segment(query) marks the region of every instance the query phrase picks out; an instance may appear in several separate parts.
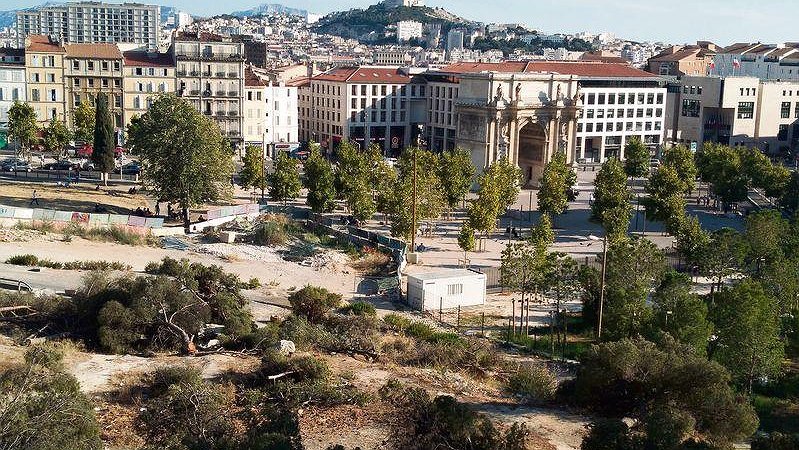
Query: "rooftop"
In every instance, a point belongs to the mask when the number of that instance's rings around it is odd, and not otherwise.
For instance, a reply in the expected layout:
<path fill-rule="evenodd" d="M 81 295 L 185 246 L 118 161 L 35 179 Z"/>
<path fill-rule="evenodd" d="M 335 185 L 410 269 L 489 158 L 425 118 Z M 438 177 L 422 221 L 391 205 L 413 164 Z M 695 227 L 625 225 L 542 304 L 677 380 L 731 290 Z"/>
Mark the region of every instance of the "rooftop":
<path fill-rule="evenodd" d="M 401 69 L 394 67 L 375 67 L 364 66 L 358 67 L 337 68 L 313 77 L 314 80 L 323 81 L 346 82 L 357 83 L 380 84 L 400 84 L 412 82 L 413 77 Z"/>
<path fill-rule="evenodd" d="M 64 53 L 65 49 L 58 43 L 51 40 L 48 36 L 42 35 L 29 35 L 26 39 L 26 52 L 39 52 L 60 53 Z"/>
<path fill-rule="evenodd" d="M 206 42 L 232 42 L 229 38 L 213 33 L 207 32 L 179 32 L 175 37 L 175 41 Z"/>
<path fill-rule="evenodd" d="M 66 57 L 79 58 L 108 59 L 122 59 L 122 54 L 116 44 L 108 43 L 78 43 L 72 44 L 68 43 L 64 46 L 66 53 Z"/>
<path fill-rule="evenodd" d="M 488 63 L 478 63 L 464 62 L 452 64 L 443 68 L 441 72 L 458 74 L 488 72 L 509 73 L 534 73 L 568 75 L 591 78 L 657 78 L 657 75 L 637 69 L 625 64 L 585 61 L 530 61 L 524 62 Z"/>
<path fill-rule="evenodd" d="M 409 274 L 408 277 L 423 281 L 468 277 L 485 276 L 484 274 L 472 270 L 464 269 L 451 269 L 449 270 L 437 270 L 433 272 L 429 272 L 413 274 Z"/>
<path fill-rule="evenodd" d="M 172 56 L 168 53 L 142 52 L 143 51 L 128 51 L 121 54 L 125 57 L 125 66 L 142 67 L 171 67 L 175 64 L 172 60 Z"/>

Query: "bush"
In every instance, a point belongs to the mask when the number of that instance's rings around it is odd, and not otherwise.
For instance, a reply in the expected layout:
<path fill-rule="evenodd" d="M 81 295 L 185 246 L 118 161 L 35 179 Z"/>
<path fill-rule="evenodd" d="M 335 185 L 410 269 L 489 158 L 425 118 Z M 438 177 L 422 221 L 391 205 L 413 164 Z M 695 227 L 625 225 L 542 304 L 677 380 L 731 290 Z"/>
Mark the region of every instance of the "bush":
<path fill-rule="evenodd" d="M 158 368 L 152 373 L 149 385 L 149 395 L 152 397 L 158 397 L 164 395 L 172 385 L 188 385 L 198 383 L 202 381 L 201 373 L 198 368 L 188 365 L 177 365 L 173 366 L 167 366 Z"/>
<path fill-rule="evenodd" d="M 519 367 L 517 371 L 510 376 L 507 383 L 507 387 L 508 391 L 516 395 L 523 397 L 526 402 L 532 404 L 543 404 L 548 402 L 554 398 L 558 385 L 557 381 L 551 372 L 545 367 L 537 365 L 526 364 Z"/>
<path fill-rule="evenodd" d="M 280 246 L 285 245 L 288 240 L 289 235 L 284 224 L 271 221 L 266 221 L 256 228 L 253 238 L 255 244 L 267 246 Z"/>
<path fill-rule="evenodd" d="M 55 262 L 48 259 L 40 259 L 34 255 L 28 254 L 12 256 L 6 260 L 6 264 L 26 266 L 35 266 L 54 269 L 77 270 L 114 270 L 123 271 L 130 270 L 132 266 L 120 262 L 96 261 L 76 261 L 63 263 L 59 262 Z"/>
<path fill-rule="evenodd" d="M 759 435 L 754 438 L 751 445 L 751 450 L 794 450 L 799 448 L 799 434 L 789 434 L 773 433 L 769 435 Z"/>
<path fill-rule="evenodd" d="M 370 303 L 362 301 L 357 301 L 350 304 L 343 308 L 341 312 L 344 314 L 350 314 L 358 316 L 366 316 L 364 315 L 372 316 L 376 316 L 376 310 L 374 306 Z"/>
<path fill-rule="evenodd" d="M 406 331 L 411 325 L 412 321 L 408 318 L 399 314 L 394 313 L 390 313 L 383 318 L 384 323 L 390 330 L 402 332 Z"/>
<path fill-rule="evenodd" d="M 306 286 L 300 290 L 293 293 L 289 296 L 289 301 L 292 307 L 294 314 L 307 318 L 310 323 L 320 323 L 332 309 L 340 304 L 342 298 L 340 294 L 333 293 L 324 288 L 312 286 Z"/>
<path fill-rule="evenodd" d="M 37 266 L 39 260 L 35 255 L 29 254 L 23 255 L 16 255 L 8 258 L 5 262 L 7 264 L 23 266 Z"/>
<path fill-rule="evenodd" d="M 413 322 L 407 327 L 406 332 L 409 335 L 418 339 L 426 340 L 435 334 L 436 330 L 431 326 L 423 322 Z"/>

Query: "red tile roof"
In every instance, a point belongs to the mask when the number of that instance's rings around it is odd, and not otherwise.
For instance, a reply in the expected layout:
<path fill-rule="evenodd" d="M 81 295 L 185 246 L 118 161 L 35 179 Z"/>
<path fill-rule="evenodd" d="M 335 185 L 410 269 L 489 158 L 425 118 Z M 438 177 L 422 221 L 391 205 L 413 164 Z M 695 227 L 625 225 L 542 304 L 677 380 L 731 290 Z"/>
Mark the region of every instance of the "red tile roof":
<path fill-rule="evenodd" d="M 71 44 L 69 43 L 65 45 L 66 56 L 74 58 L 85 58 L 108 59 L 122 59 L 122 54 L 116 44 L 108 43 L 79 43 Z"/>
<path fill-rule="evenodd" d="M 144 67 L 170 67 L 174 65 L 172 55 L 168 53 L 159 53 L 140 51 L 127 51 L 123 53 L 125 66 Z"/>
<path fill-rule="evenodd" d="M 39 52 L 60 53 L 64 53 L 65 49 L 59 44 L 50 40 L 49 36 L 39 35 L 29 35 L 27 38 L 26 52 Z"/>
<path fill-rule="evenodd" d="M 441 72 L 462 74 L 466 73 L 492 72 L 505 73 L 535 73 L 556 74 L 595 78 L 654 78 L 658 76 L 623 64 L 583 61 L 570 62 L 566 61 L 528 61 L 526 62 L 482 63 L 457 63 L 443 68 Z"/>
<path fill-rule="evenodd" d="M 376 84 L 398 84 L 409 83 L 413 80 L 411 76 L 397 68 L 375 67 L 351 67 L 349 68 L 340 68 L 334 69 L 314 77 L 313 80 L 326 81 Z"/>
<path fill-rule="evenodd" d="M 252 87 L 262 87 L 267 85 L 268 83 L 257 76 L 252 70 L 249 66 L 245 68 L 244 76 L 245 86 Z"/>

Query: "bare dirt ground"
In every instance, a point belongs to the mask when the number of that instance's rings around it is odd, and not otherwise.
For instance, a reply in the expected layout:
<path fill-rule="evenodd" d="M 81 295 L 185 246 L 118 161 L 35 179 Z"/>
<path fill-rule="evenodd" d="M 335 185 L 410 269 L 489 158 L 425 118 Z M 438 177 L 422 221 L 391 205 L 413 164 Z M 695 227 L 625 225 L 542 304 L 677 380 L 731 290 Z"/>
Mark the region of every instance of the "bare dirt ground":
<path fill-rule="evenodd" d="M 49 183 L 33 183 L 21 182 L 10 183 L 0 182 L 0 204 L 19 207 L 29 207 L 33 190 L 37 191 L 41 208 L 69 211 L 93 212 L 96 204 L 104 205 L 109 213 L 128 214 L 134 211 L 138 207 L 154 207 L 145 195 L 139 194 L 128 194 L 129 186 L 105 187 L 100 190 L 95 190 L 95 186 L 89 185 L 73 185 L 69 187 L 62 187 Z"/>

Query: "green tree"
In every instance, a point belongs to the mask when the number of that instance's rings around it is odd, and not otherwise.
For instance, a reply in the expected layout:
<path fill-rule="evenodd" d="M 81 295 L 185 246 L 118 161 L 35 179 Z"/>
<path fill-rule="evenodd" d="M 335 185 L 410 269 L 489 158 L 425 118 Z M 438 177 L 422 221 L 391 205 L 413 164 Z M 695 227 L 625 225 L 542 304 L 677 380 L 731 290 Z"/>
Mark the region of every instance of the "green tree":
<path fill-rule="evenodd" d="M 568 208 L 569 192 L 576 182 L 576 176 L 567 163 L 565 152 L 556 152 L 551 161 L 546 164 L 540 181 L 540 188 L 538 194 L 538 207 L 540 212 L 553 215 L 553 216 L 561 214 Z"/>
<path fill-rule="evenodd" d="M 304 164 L 305 174 L 304 185 L 308 190 L 307 203 L 311 208 L 313 212 L 318 213 L 331 212 L 335 207 L 335 199 L 336 195 L 335 186 L 335 176 L 333 168 L 329 161 L 323 157 L 317 144 L 312 142 L 308 144 L 311 149 L 310 155 Z"/>
<path fill-rule="evenodd" d="M 758 422 L 754 410 L 746 399 L 736 394 L 729 384 L 731 376 L 721 365 L 667 339 L 660 346 L 644 340 L 623 340 L 594 346 L 581 357 L 581 363 L 575 380 L 574 399 L 600 415 L 620 420 L 624 418 L 633 419 L 631 429 L 627 429 L 618 422 L 616 427 L 610 428 L 603 424 L 605 438 L 617 436 L 609 441 L 593 438 L 589 442 L 605 444 L 582 447 L 588 449 L 608 449 L 629 448 L 633 450 L 679 448 L 673 444 L 688 444 L 691 437 L 718 448 L 726 448 L 734 442 L 749 437 L 757 428 Z M 649 444 L 630 447 L 613 447 L 613 442 L 641 442 L 637 439 Z M 663 441 L 671 445 L 662 446 L 652 445 Z M 598 434 L 593 429 L 588 437 Z"/>
<path fill-rule="evenodd" d="M 11 450 L 32 450 L 77 449 L 98 450 L 104 448 L 100 436 L 100 431 L 90 399 L 81 392 L 79 383 L 63 366 L 61 353 L 48 346 L 35 346 L 26 351 L 24 365 L 7 365 L 0 373 L 0 423 L 0 448 Z"/>
<path fill-rule="evenodd" d="M 359 220 L 369 220 L 376 211 L 376 205 L 372 194 L 370 181 L 371 177 L 370 171 L 371 167 L 367 155 L 356 146 L 349 142 L 342 142 L 337 150 L 338 162 L 336 173 L 336 187 L 337 191 L 344 201 L 352 215 Z"/>
<path fill-rule="evenodd" d="M 158 96 L 146 113 L 132 121 L 128 129 L 128 142 L 140 158 L 144 167 L 144 181 L 152 190 L 155 198 L 178 203 L 181 207 L 185 230 L 189 232 L 189 208 L 202 202 L 215 201 L 229 197 L 230 181 L 234 168 L 229 142 L 222 135 L 216 122 L 198 112 L 190 103 L 172 94 L 163 94 Z"/>
<path fill-rule="evenodd" d="M 721 289 L 724 279 L 733 275 L 741 270 L 744 264 L 748 251 L 746 243 L 742 236 L 734 230 L 727 228 L 723 228 L 710 234 L 710 240 L 709 244 L 701 248 L 698 258 L 699 267 L 701 272 L 715 281 L 714 285 L 711 289 Z"/>
<path fill-rule="evenodd" d="M 515 204 L 518 198 L 523 178 L 523 170 L 509 161 L 507 157 L 503 157 L 490 166 L 488 170 L 496 170 L 499 184 L 500 199 L 500 210 L 498 216 L 502 214 Z"/>
<path fill-rule="evenodd" d="M 786 186 L 784 194 L 780 200 L 780 205 L 792 212 L 799 211 L 799 172 L 793 172 Z"/>
<path fill-rule="evenodd" d="M 746 200 L 750 181 L 744 170 L 741 150 L 710 143 L 705 143 L 701 151 L 696 156 L 698 172 L 702 181 L 711 183 L 713 193 L 719 196 L 725 205 L 735 202 Z"/>
<path fill-rule="evenodd" d="M 446 204 L 445 196 L 439 176 L 439 156 L 427 150 L 415 148 L 406 148 L 397 163 L 398 177 L 395 186 L 391 216 L 391 229 L 394 236 L 409 239 L 413 231 L 414 179 L 416 179 L 416 208 L 417 226 L 425 221 L 432 220 L 440 216 Z M 414 157 L 416 168 L 414 177 Z"/>
<path fill-rule="evenodd" d="M 698 173 L 693 152 L 687 147 L 683 145 L 679 145 L 665 150 L 663 157 L 662 166 L 667 166 L 675 170 L 683 185 L 681 191 L 684 193 L 689 193 L 693 190 Z"/>
<path fill-rule="evenodd" d="M 617 159 L 611 158 L 605 162 L 596 177 L 594 199 L 592 206 L 592 220 L 601 224 L 610 240 L 614 241 L 623 238 L 628 231 L 631 218 L 632 208 L 630 201 L 631 195 L 627 187 L 627 181 L 625 172 L 621 162 Z"/>
<path fill-rule="evenodd" d="M 450 211 L 456 208 L 470 190 L 475 173 L 475 168 L 471 160 L 471 155 L 468 151 L 459 148 L 442 153 L 439 162 L 439 176 L 444 193 L 446 204 Z"/>
<path fill-rule="evenodd" d="M 780 325 L 779 309 L 775 300 L 767 294 L 759 283 L 749 280 L 745 280 L 730 288 L 722 289 L 717 297 L 711 312 L 711 318 L 716 327 L 715 334 L 717 338 L 711 347 L 710 356 L 728 369 L 739 384 L 752 392 L 752 387 L 756 379 L 777 375 L 780 371 L 784 353 L 784 345 L 780 338 Z"/>
<path fill-rule="evenodd" d="M 261 189 L 261 199 L 263 201 L 267 184 L 267 178 L 265 172 L 265 167 L 264 150 L 256 146 L 248 145 L 245 149 L 245 155 L 243 159 L 243 165 L 239 177 L 241 186 L 246 189 L 250 187 Z"/>
<path fill-rule="evenodd" d="M 342 300 L 341 294 L 331 292 L 324 288 L 309 285 L 291 294 L 288 299 L 293 311 L 294 315 L 304 316 L 310 323 L 318 323 L 322 322 L 329 312 L 340 304 Z"/>
<path fill-rule="evenodd" d="M 699 354 L 704 355 L 714 326 L 707 320 L 708 312 L 707 306 L 697 294 L 692 292 L 692 284 L 689 276 L 672 271 L 668 272 L 652 297 L 653 309 L 653 315 L 652 326 L 654 330 L 667 332 L 679 342 L 689 345 Z"/>
<path fill-rule="evenodd" d="M 298 161 L 290 156 L 285 152 L 278 152 L 274 162 L 273 172 L 267 176 L 267 181 L 269 185 L 269 193 L 271 198 L 276 201 L 281 201 L 285 205 L 288 200 L 296 198 L 300 193 L 302 187 L 298 167 Z"/>
<path fill-rule="evenodd" d="M 64 147 L 68 144 L 71 138 L 71 133 L 64 123 L 56 118 L 52 118 L 48 126 L 43 131 L 43 142 L 47 151 L 58 157 L 62 155 Z"/>
<path fill-rule="evenodd" d="M 699 266 L 702 256 L 711 240 L 710 234 L 702 228 L 698 218 L 694 216 L 684 215 L 677 226 L 676 237 L 676 248 L 681 255 L 685 257 L 690 264 Z"/>
<path fill-rule="evenodd" d="M 477 198 L 471 201 L 467 213 L 470 224 L 474 229 L 481 232 L 485 236 L 495 228 L 497 219 L 517 200 L 523 174 L 521 169 L 509 163 L 504 157 L 487 168 L 477 178 L 478 189 Z"/>
<path fill-rule="evenodd" d="M 645 176 L 649 173 L 650 163 L 650 152 L 641 140 L 637 137 L 633 137 L 626 142 L 624 154 L 625 157 L 624 170 L 627 176 L 631 178 L 640 178 Z"/>
<path fill-rule="evenodd" d="M 37 133 L 38 129 L 36 115 L 32 107 L 27 103 L 23 103 L 15 100 L 13 104 L 9 109 L 7 114 L 8 118 L 8 136 L 17 143 L 17 151 L 25 157 L 29 156 L 30 146 L 37 140 Z"/>
<path fill-rule="evenodd" d="M 73 110 L 73 132 L 75 140 L 90 144 L 91 146 L 93 144 L 96 116 L 95 107 L 89 102 L 82 102 Z"/>
<path fill-rule="evenodd" d="M 93 153 L 91 157 L 95 167 L 102 175 L 104 184 L 107 185 L 109 174 L 115 167 L 114 158 L 114 153 L 116 146 L 116 139 L 114 131 L 114 120 L 109 108 L 107 95 L 100 93 L 97 97 L 97 101 L 95 121 Z"/>
<path fill-rule="evenodd" d="M 464 251 L 464 264 L 467 264 L 468 259 L 467 257 L 467 253 L 475 250 L 475 233 L 473 228 L 466 221 L 462 226 L 460 231 L 458 235 L 458 244 L 460 248 Z"/>
<path fill-rule="evenodd" d="M 676 234 L 679 225 L 685 213 L 686 202 L 683 196 L 684 183 L 672 166 L 662 165 L 647 181 L 645 188 L 648 195 L 643 201 L 648 219 L 664 222 L 666 229 L 672 234 Z"/>
<path fill-rule="evenodd" d="M 751 214 L 745 219 L 745 230 L 743 237 L 747 243 L 748 256 L 747 261 L 754 271 L 759 272 L 766 265 L 782 259 L 785 255 L 792 232 L 790 223 L 782 217 L 781 211 L 773 210 L 762 210 Z"/>

